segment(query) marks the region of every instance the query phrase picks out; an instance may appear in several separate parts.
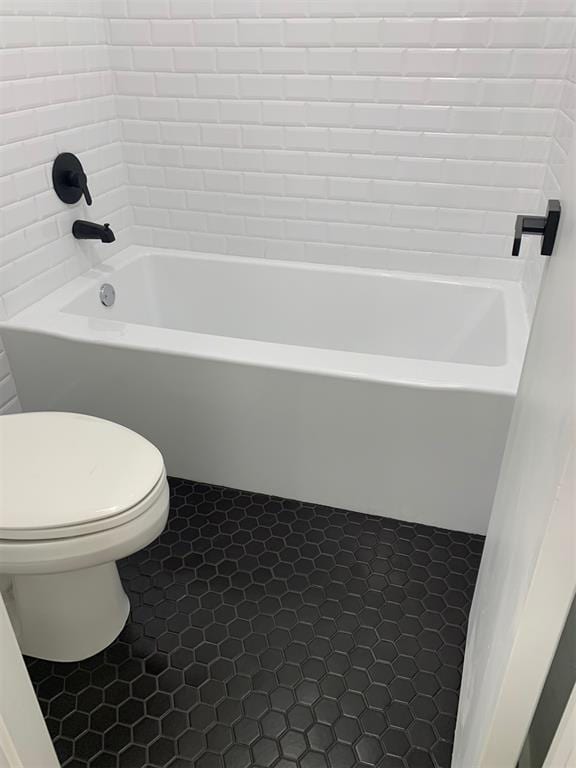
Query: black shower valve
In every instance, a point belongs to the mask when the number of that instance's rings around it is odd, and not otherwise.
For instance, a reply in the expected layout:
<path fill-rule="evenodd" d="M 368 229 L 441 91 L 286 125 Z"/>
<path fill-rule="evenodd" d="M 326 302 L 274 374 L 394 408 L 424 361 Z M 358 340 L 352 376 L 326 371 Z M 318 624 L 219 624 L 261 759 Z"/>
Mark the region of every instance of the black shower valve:
<path fill-rule="evenodd" d="M 83 195 L 88 206 L 92 205 L 92 199 L 88 187 L 86 174 L 79 159 L 73 153 L 60 153 L 53 163 L 52 174 L 53 185 L 57 195 L 62 201 L 68 204 L 73 204 L 79 201 Z"/>
<path fill-rule="evenodd" d="M 519 256 L 522 237 L 526 234 L 540 235 L 542 237 L 541 250 L 541 254 L 547 256 L 551 255 L 554 247 L 561 213 L 561 206 L 558 200 L 549 200 L 547 210 L 546 216 L 517 216 L 516 221 L 512 255 Z"/>

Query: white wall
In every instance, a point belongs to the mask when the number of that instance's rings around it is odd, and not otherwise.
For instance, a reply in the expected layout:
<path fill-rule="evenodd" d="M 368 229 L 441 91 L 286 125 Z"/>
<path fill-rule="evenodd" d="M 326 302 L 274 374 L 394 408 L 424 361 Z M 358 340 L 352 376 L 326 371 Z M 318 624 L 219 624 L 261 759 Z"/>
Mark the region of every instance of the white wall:
<path fill-rule="evenodd" d="M 11 315 L 84 271 L 93 263 L 110 255 L 111 249 L 127 245 L 127 226 L 131 220 L 121 155 L 120 126 L 117 118 L 106 37 L 107 31 L 100 0 L 85 0 L 76 3 L 65 0 L 1 0 L 0 9 L 0 200 L 0 317 Z M 56 197 L 51 184 L 51 166 L 54 158 L 61 150 L 79 153 L 88 175 L 94 204 L 90 209 L 82 203 L 68 207 Z M 114 247 L 78 242 L 70 235 L 74 218 L 85 218 L 99 222 L 109 221 L 118 238 Z M 6 360 L 0 344 L 0 413 L 19 409 Z"/>
<path fill-rule="evenodd" d="M 109 218 L 118 235 L 130 220 L 123 174 L 120 138 L 106 38 L 106 22 L 102 17 L 101 0 L 75 3 L 58 0 L 2 0 L 0 35 L 1 109 L 0 134 L 1 210 L 0 227 L 1 271 L 0 312 L 10 315 L 79 274 L 94 261 L 108 256 L 111 250 L 75 241 L 71 234 L 73 219 L 86 217 L 98 221 Z M 86 205 L 66 206 L 55 196 L 51 181 L 51 168 L 54 157 L 63 150 L 80 154 L 89 178 L 94 204 L 90 209 Z"/>
<path fill-rule="evenodd" d="M 192 3 L 179 0 L 129 1 L 112 3 L 110 29 L 117 93 L 139 240 L 146 243 L 246 255 L 422 269 L 517 275 L 522 265 L 509 256 L 515 214 L 539 212 L 574 27 L 574 4 L 568 0 L 403 0 L 383 3 L 372 0 L 218 0 Z"/>
<path fill-rule="evenodd" d="M 574 258 L 576 235 L 576 139 L 574 135 L 566 157 L 559 192 L 565 206 L 556 249 L 548 264 L 536 312 L 498 484 L 470 616 L 453 758 L 454 768 L 487 768 L 515 766 L 576 588 L 576 522 L 575 509 L 576 413 L 575 388 L 576 268 Z"/>
<path fill-rule="evenodd" d="M 126 228 L 131 219 L 121 154 L 120 126 L 117 118 L 101 0 L 86 0 L 76 3 L 59 0 L 3 0 L 0 9 L 0 191 L 0 318 L 12 315 L 84 271 L 93 263 L 111 254 L 111 248 L 75 241 L 71 234 L 72 222 L 77 218 L 110 222 L 118 238 L 115 248 L 126 246 Z M 68 207 L 55 196 L 51 182 L 51 168 L 54 157 L 63 150 L 80 154 L 88 175 L 94 204 L 90 209 L 83 203 Z M 20 410 L 14 385 L 0 342 L 0 413 Z"/>
<path fill-rule="evenodd" d="M 550 154 L 546 169 L 540 209 L 544 210 L 547 200 L 553 198 L 562 198 L 564 194 L 562 188 L 562 181 L 565 175 L 568 164 L 568 155 L 576 128 L 576 41 L 574 38 L 567 73 L 562 85 L 562 92 L 551 141 Z M 540 256 L 537 249 L 533 248 L 526 252 L 525 265 L 522 281 L 529 311 L 533 312 L 538 295 L 542 273 L 547 259 Z M 576 1 L 573 7 L 576 15 Z"/>

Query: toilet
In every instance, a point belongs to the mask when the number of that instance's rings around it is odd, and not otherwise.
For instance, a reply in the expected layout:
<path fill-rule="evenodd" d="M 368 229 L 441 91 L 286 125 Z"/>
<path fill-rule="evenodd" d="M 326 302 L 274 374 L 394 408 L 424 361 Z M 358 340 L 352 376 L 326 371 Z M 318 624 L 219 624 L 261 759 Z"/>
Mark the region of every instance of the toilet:
<path fill-rule="evenodd" d="M 162 454 L 149 441 L 129 429 L 109 421 L 73 413 L 41 412 L 0 416 L 0 589 L 23 653 L 38 658 L 63 662 L 83 660 L 103 650 L 119 635 L 129 615 L 130 604 L 119 577 L 116 561 L 137 551 L 155 539 L 167 524 L 169 492 Z"/>

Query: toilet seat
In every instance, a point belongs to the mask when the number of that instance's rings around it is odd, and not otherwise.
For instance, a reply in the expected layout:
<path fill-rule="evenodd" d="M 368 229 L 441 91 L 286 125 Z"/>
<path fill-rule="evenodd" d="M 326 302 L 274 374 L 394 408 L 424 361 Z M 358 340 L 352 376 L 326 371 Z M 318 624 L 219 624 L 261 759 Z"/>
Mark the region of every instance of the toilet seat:
<path fill-rule="evenodd" d="M 149 441 L 132 431 L 114 423 L 86 415 L 54 412 L 38 412 L 0 417 L 0 451 L 3 469 L 0 478 L 0 540 L 28 542 L 77 537 L 112 529 L 135 519 L 155 504 L 165 485 L 164 463 L 161 454 Z"/>

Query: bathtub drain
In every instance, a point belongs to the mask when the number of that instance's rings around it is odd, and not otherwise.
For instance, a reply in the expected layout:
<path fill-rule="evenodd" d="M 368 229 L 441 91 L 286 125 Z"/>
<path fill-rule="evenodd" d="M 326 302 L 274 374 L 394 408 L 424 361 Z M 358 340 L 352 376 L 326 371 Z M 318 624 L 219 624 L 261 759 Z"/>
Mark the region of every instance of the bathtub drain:
<path fill-rule="evenodd" d="M 105 283 L 101 285 L 99 293 L 101 303 L 105 306 L 108 307 L 112 307 L 115 301 L 116 295 L 114 287 L 111 284 Z"/>

